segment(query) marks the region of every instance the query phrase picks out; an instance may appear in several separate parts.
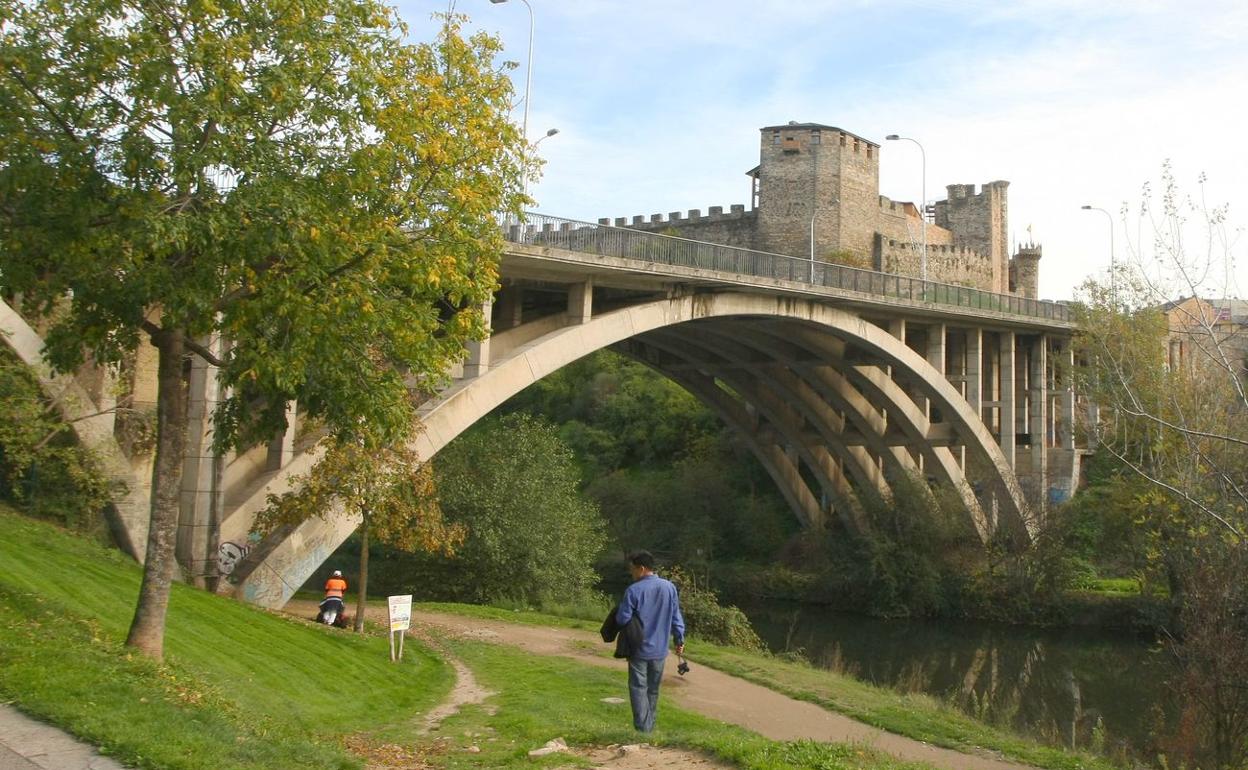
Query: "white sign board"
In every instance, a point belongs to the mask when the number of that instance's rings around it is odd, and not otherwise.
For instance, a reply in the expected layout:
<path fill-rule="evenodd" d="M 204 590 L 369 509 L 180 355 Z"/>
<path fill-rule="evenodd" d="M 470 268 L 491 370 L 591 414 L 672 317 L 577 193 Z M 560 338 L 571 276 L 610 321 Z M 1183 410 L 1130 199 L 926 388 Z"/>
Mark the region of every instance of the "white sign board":
<path fill-rule="evenodd" d="M 390 628 L 391 632 L 407 630 L 410 626 L 412 595 L 403 595 L 401 596 L 389 596 L 388 599 Z"/>

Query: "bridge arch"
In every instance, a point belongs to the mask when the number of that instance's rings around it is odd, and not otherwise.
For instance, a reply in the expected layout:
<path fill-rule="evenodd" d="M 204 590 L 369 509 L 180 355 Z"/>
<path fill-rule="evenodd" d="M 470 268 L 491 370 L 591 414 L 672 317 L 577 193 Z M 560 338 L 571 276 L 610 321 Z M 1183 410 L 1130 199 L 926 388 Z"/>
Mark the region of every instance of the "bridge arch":
<path fill-rule="evenodd" d="M 102 410 L 73 376 L 54 372 L 44 359 L 45 342 L 15 309 L 0 298 L 0 337 L 35 376 L 46 398 L 54 404 L 62 418 L 69 424 L 79 444 L 92 452 L 101 470 L 117 491 L 112 497 L 107 517 L 113 537 L 124 551 L 141 563 L 145 560 L 147 535 L 150 518 L 150 507 L 144 486 L 133 472 L 129 462 L 113 434 L 113 415 Z"/>
<path fill-rule="evenodd" d="M 421 429 L 412 446 L 426 460 L 465 430 L 520 390 L 593 351 L 632 340 L 632 354 L 646 360 L 645 350 L 686 348 L 684 368 L 660 358 L 646 361 L 684 385 L 747 436 L 747 441 L 804 523 L 818 525 L 824 512 L 790 456 L 780 449 L 780 444 L 750 431 L 754 410 L 764 406 L 776 419 L 772 426 L 802 449 L 801 461 L 842 500 L 853 500 L 845 475 L 878 486 L 885 483 L 878 473 L 883 465 L 912 469 L 916 464 L 903 448 L 887 444 L 885 432 L 898 430 L 920 451 L 926 472 L 950 483 L 958 491 L 975 530 L 985 539 L 1000 527 L 1025 538 L 1029 529 L 1022 493 L 1003 451 L 959 392 L 921 356 L 873 322 L 817 301 L 778 296 L 726 292 L 680 296 L 644 302 L 594 316 L 583 323 L 556 324 L 545 334 L 498 357 L 480 376 L 459 380 L 420 408 Z M 358 526 L 358 519 L 344 515 L 310 520 L 255 553 L 235 590 L 245 601 L 279 607 Z M 949 428 L 987 470 L 996 501 L 996 516 L 986 515 L 948 447 L 931 443 L 933 425 L 925 411 L 892 377 L 903 374 L 943 416 Z M 771 390 L 760 378 L 735 380 L 743 389 L 750 384 L 767 389 L 733 399 L 718 385 L 708 356 L 718 356 L 723 367 L 785 362 L 785 356 L 800 356 L 801 381 L 790 380 Z M 863 432 L 863 444 L 882 454 L 872 461 L 845 445 L 819 448 L 802 433 L 810 425 L 824 437 L 836 424 L 819 425 L 818 408 L 807 390 L 831 395 L 830 402 L 841 407 L 839 425 L 851 424 Z M 245 532 L 270 491 L 280 490 L 294 474 L 308 472 L 320 455 L 313 450 L 296 459 L 238 508 L 222 528 Z M 739 355 L 760 355 L 759 361 L 732 361 L 733 349 Z M 801 398 L 797 407 L 787 403 L 784 394 Z"/>

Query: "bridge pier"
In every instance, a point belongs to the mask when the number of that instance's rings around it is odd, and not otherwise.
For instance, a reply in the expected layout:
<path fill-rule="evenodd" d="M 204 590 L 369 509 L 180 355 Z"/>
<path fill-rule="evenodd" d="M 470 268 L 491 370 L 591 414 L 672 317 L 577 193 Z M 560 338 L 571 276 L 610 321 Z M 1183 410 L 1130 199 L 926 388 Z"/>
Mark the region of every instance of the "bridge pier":
<path fill-rule="evenodd" d="M 187 400 L 188 430 L 185 458 L 183 464 L 179 518 L 174 553 L 189 580 L 198 587 L 205 588 L 216 576 L 216 554 L 224 469 L 224 459 L 214 451 L 214 432 L 212 418 L 223 397 L 218 368 L 194 355 L 190 360 Z M 225 347 L 220 336 L 198 340 L 215 356 L 220 357 Z"/>

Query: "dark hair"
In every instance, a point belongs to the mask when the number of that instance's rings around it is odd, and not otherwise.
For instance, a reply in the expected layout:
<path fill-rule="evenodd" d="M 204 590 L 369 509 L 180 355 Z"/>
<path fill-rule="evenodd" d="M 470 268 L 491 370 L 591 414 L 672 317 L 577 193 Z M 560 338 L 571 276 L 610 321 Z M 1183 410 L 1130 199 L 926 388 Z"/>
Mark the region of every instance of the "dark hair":
<path fill-rule="evenodd" d="M 655 565 L 655 561 L 654 557 L 649 551 L 643 550 L 637 550 L 628 555 L 628 560 L 632 565 L 642 567 L 649 569 L 653 569 Z"/>

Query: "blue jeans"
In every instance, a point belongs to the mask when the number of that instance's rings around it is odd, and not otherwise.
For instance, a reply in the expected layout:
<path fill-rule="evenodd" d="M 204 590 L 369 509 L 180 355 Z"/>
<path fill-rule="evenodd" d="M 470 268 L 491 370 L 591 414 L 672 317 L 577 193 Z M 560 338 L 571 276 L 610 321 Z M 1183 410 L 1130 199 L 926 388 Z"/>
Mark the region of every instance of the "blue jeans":
<path fill-rule="evenodd" d="M 628 684 L 635 729 L 646 734 L 654 730 L 660 684 L 666 659 L 648 660 L 630 657 Z"/>

